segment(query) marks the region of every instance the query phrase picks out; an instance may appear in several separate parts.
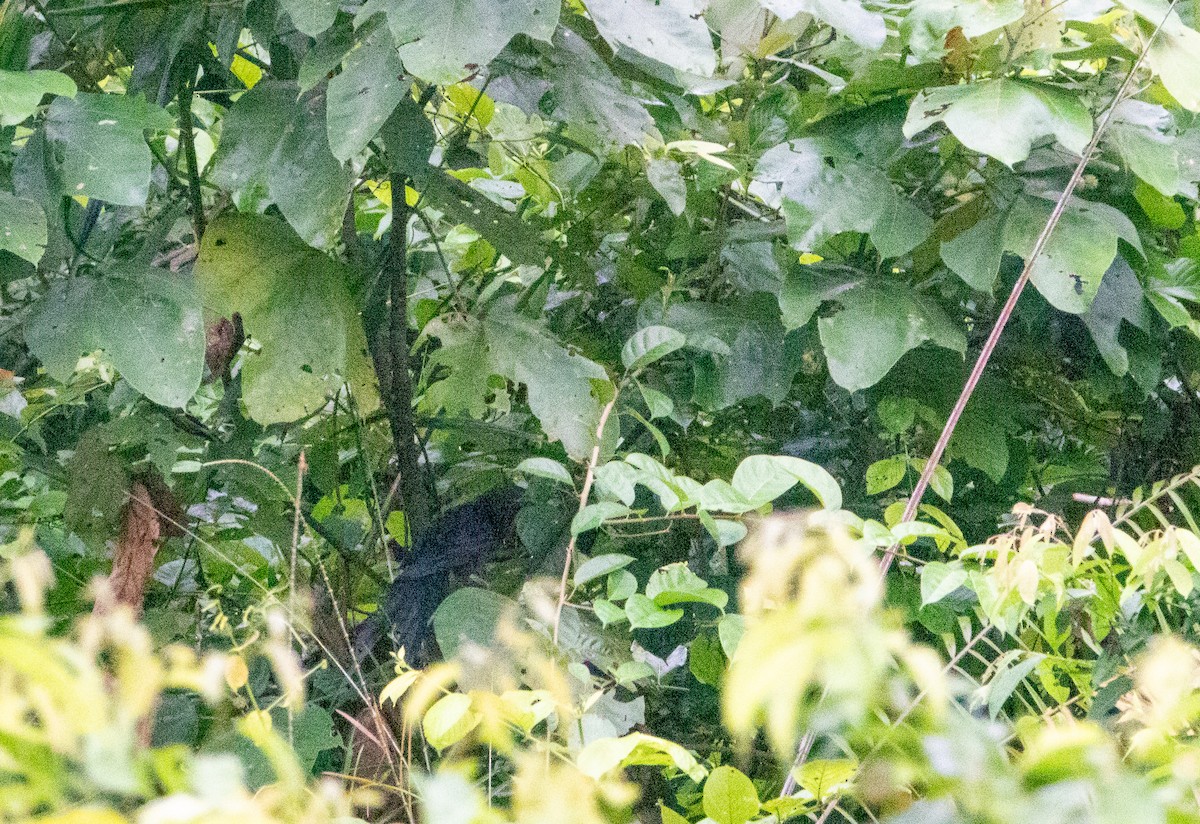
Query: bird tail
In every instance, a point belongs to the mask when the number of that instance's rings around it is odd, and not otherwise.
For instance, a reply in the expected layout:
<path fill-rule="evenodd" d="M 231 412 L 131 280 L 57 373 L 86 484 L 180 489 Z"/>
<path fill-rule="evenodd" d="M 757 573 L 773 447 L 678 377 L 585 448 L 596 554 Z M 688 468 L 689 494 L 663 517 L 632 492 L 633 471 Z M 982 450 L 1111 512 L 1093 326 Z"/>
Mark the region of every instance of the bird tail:
<path fill-rule="evenodd" d="M 448 574 L 443 573 L 408 579 L 402 577 L 394 581 L 379 609 L 354 630 L 354 649 L 356 658 L 361 661 L 369 655 L 383 635 L 390 635 L 396 648 L 404 647 L 407 662 L 413 666 L 423 666 L 432 656 L 433 636 L 431 622 L 434 612 L 450 591 L 450 580 Z"/>

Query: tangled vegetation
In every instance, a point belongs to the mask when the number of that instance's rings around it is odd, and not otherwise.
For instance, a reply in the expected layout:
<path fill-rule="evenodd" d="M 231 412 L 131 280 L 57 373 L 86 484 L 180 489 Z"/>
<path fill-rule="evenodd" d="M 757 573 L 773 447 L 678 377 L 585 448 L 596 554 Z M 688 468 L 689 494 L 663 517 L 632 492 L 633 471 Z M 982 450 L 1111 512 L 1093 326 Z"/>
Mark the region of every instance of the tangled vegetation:
<path fill-rule="evenodd" d="M 428 824 L 898 822 L 1200 822 L 1200 267 L 1200 5 L 1170 0 L 4 0 L 0 13 L 0 819 L 47 822 L 424 822 Z M 440 655 L 364 646 L 356 630 L 455 510 L 514 482 L 521 493 L 512 536 L 442 580 L 430 629 Z"/>

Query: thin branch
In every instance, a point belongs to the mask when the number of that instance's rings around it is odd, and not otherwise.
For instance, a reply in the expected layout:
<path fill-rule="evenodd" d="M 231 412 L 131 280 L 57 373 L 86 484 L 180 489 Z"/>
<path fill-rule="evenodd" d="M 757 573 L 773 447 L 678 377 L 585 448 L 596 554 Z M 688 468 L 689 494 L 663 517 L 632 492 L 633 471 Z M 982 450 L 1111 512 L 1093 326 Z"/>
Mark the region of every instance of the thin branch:
<path fill-rule="evenodd" d="M 589 460 L 580 496 L 580 501 L 578 511 L 581 512 L 586 508 L 599 459 L 605 426 L 619 395 L 618 390 L 602 410 L 596 430 L 596 441 Z M 553 626 L 553 643 L 558 644 L 561 615 L 567 599 L 567 588 L 578 536 L 572 532 L 567 548 L 560 584 L 560 589 Z"/>
<path fill-rule="evenodd" d="M 186 163 L 190 206 L 196 247 L 199 248 L 206 226 L 199 169 L 194 138 L 194 122 L 192 114 L 192 104 L 195 68 L 191 77 L 182 78 L 178 97 L 179 109 L 180 147 L 183 149 Z"/>

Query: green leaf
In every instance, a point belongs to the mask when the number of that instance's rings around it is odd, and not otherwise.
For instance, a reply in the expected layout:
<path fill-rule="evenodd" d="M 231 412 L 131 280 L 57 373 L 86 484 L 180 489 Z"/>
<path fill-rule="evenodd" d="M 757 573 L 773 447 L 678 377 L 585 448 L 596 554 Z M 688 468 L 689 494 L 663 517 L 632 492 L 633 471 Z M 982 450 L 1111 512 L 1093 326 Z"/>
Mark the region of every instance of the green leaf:
<path fill-rule="evenodd" d="M 288 14 L 296 28 L 304 34 L 315 37 L 323 32 L 333 25 L 338 11 L 340 0 L 280 0 L 281 9 Z"/>
<path fill-rule="evenodd" d="M 464 587 L 455 591 L 439 605 L 433 616 L 432 625 L 438 647 L 447 658 L 453 658 L 462 644 L 467 642 L 486 648 L 494 644 L 497 629 L 503 616 L 517 607 L 513 601 L 489 590 L 472 587 Z"/>
<path fill-rule="evenodd" d="M 297 101 L 296 85 L 265 80 L 237 99 L 223 121 L 221 143 L 211 165 L 210 180 L 231 192 L 240 211 L 261 212 L 274 202 L 305 243 L 322 249 L 337 240 L 355 178 L 354 170 L 339 163 L 330 151 L 325 122 L 325 99 L 315 92 Z"/>
<path fill-rule="evenodd" d="M 0 70 L 0 126 L 7 127 L 20 124 L 36 111 L 43 97 L 48 94 L 73 98 L 78 93 L 74 81 L 66 75 L 56 71 L 37 70 L 33 71 L 14 71 Z"/>
<path fill-rule="evenodd" d="M 624 609 L 606 599 L 597 599 L 592 602 L 592 606 L 601 623 L 605 627 L 625 623 L 628 619 Z"/>
<path fill-rule="evenodd" d="M 950 564 L 934 561 L 930 561 L 921 569 L 921 605 L 925 606 L 939 602 L 967 582 L 968 575 L 966 571 L 958 561 Z"/>
<path fill-rule="evenodd" d="M 609 502 L 600 502 L 588 505 L 572 518 L 571 529 L 572 534 L 576 535 L 599 528 L 607 520 L 628 515 L 631 511 L 626 505 Z"/>
<path fill-rule="evenodd" d="M 953 478 L 945 466 L 937 465 L 934 470 L 929 481 L 929 488 L 949 503 L 953 494 Z M 915 471 L 919 473 L 924 471 L 927 461 L 920 459 L 912 459 L 910 462 Z"/>
<path fill-rule="evenodd" d="M 625 568 L 613 571 L 609 574 L 606 582 L 607 598 L 611 601 L 621 601 L 625 600 L 637 591 L 637 581 L 635 576 Z"/>
<path fill-rule="evenodd" d="M 549 458 L 539 457 L 532 457 L 523 460 L 514 470 L 519 473 L 547 478 L 574 488 L 574 481 L 568 470 L 559 462 Z"/>
<path fill-rule="evenodd" d="M 686 345 L 687 339 L 683 333 L 666 326 L 648 326 L 633 334 L 626 342 L 621 353 L 621 358 L 626 370 L 631 372 L 639 370 L 655 362 Z"/>
<path fill-rule="evenodd" d="M 386 29 L 377 28 L 368 38 L 357 44 L 343 59 L 341 72 L 330 80 L 328 86 L 326 127 L 329 147 L 334 157 L 343 162 L 353 158 L 366 148 L 410 89 L 412 80 L 406 78 L 390 35 Z"/>
<path fill-rule="evenodd" d="M 471 708 L 472 700 L 470 696 L 459 693 L 451 693 L 442 697 L 427 710 L 422 720 L 422 731 L 427 742 L 439 752 L 465 738 L 481 721 L 482 717 Z"/>
<path fill-rule="evenodd" d="M 972 40 L 1018 21 L 1025 15 L 1026 7 L 1023 0 L 924 0 L 911 6 L 901 22 L 900 30 L 903 40 L 916 57 L 922 62 L 943 57 L 947 50 L 947 35 L 955 28 L 961 29 L 963 36 Z"/>
<path fill-rule="evenodd" d="M 1143 101 L 1126 99 L 1117 107 L 1112 120 L 1104 135 L 1104 147 L 1116 152 L 1132 173 L 1167 198 L 1186 193 L 1188 188 L 1182 173 L 1179 145 L 1175 138 L 1173 117 L 1163 106 Z"/>
<path fill-rule="evenodd" d="M 687 200 L 686 184 L 682 175 L 682 168 L 678 162 L 669 159 L 658 158 L 650 160 L 647 164 L 647 177 L 651 185 L 667 204 L 674 215 L 679 216 L 686 210 Z"/>
<path fill-rule="evenodd" d="M 121 270 L 99 278 L 78 276 L 70 281 L 56 281 L 44 298 L 35 305 L 24 334 L 31 350 L 42 362 L 49 374 L 64 381 L 73 373 L 80 356 L 102 348 L 113 365 L 133 388 L 155 403 L 181 409 L 199 388 L 204 366 L 205 335 L 200 300 L 190 278 L 160 270 L 129 265 Z"/>
<path fill-rule="evenodd" d="M 149 104 L 142 98 L 117 95 L 79 93 L 75 98 L 59 97 L 51 104 L 47 117 L 47 134 L 61 156 L 61 193 L 67 196 L 86 196 L 119 205 L 140 206 L 145 203 L 149 190 L 152 155 L 143 133 L 147 129 L 163 130 L 171 128 L 173 120 L 162 108 Z"/>
<path fill-rule="evenodd" d="M 1010 167 L 1027 158 L 1035 142 L 1051 134 L 1068 150 L 1080 155 L 1092 136 L 1092 116 L 1077 96 L 1056 87 L 1019 80 L 1000 78 L 963 85 L 940 87 L 921 92 L 913 100 L 903 130 L 905 137 L 910 138 L 941 121 L 966 148 L 996 158 Z"/>
<path fill-rule="evenodd" d="M 614 50 L 625 47 L 680 71 L 710 77 L 716 69 L 717 60 L 709 30 L 702 15 L 705 6 L 697 0 L 674 0 L 669 3 L 660 3 L 653 0 L 588 0 L 587 9 L 599 32 Z"/>
<path fill-rule="evenodd" d="M 799 483 L 811 491 L 826 509 L 835 510 L 841 507 L 842 500 L 841 491 L 835 479 L 823 468 L 811 462 L 788 456 L 759 456 L 746 457 L 738 466 L 732 479 L 732 488 L 756 508 L 773 501 Z"/>
<path fill-rule="evenodd" d="M 722 616 L 717 625 L 718 635 L 722 649 L 727 659 L 733 658 L 745 632 L 745 620 L 743 616 L 733 613 Z"/>
<path fill-rule="evenodd" d="M 918 246 L 930 233 L 934 222 L 908 199 L 899 195 L 883 171 L 858 161 L 839 144 L 814 138 L 805 138 L 778 145 L 764 153 L 756 165 L 749 191 L 768 205 L 783 210 L 791 246 L 800 251 L 813 251 L 837 234 L 849 231 L 867 233 L 882 256 L 888 258 L 902 255 Z"/>
<path fill-rule="evenodd" d="M 984 218 L 952 239 L 941 244 L 940 254 L 947 266 L 966 283 L 977 291 L 991 293 L 997 277 L 1004 251 L 1005 235 L 1005 213 L 995 213 Z"/>
<path fill-rule="evenodd" d="M 537 229 L 507 211 L 467 184 L 443 171 L 431 169 L 425 179 L 424 193 L 451 221 L 471 227 L 514 263 L 545 267 L 547 258 L 547 251 Z"/>
<path fill-rule="evenodd" d="M 641 144 L 649 134 L 655 133 L 654 121 L 639 98 L 625 91 L 625 86 L 580 36 L 562 26 L 554 35 L 555 50 L 550 56 L 555 79 L 553 99 L 555 106 L 552 116 L 563 123 L 572 139 L 601 150 Z"/>
<path fill-rule="evenodd" d="M 576 586 L 581 586 L 595 579 L 608 575 L 614 571 L 622 569 L 635 561 L 634 557 L 618 553 L 612 553 L 592 557 L 579 566 L 574 575 L 574 582 Z"/>
<path fill-rule="evenodd" d="M 704 814 L 719 824 L 745 824 L 758 813 L 761 805 L 756 789 L 748 777 L 731 766 L 724 765 L 713 769 L 704 785 L 702 801 Z"/>
<path fill-rule="evenodd" d="M 645 595 L 659 606 L 666 606 L 677 603 L 707 603 L 723 610 L 728 601 L 726 592 L 708 587 L 706 582 L 690 570 L 686 562 L 679 562 L 662 567 L 651 574 L 645 589 Z"/>
<path fill-rule="evenodd" d="M 243 399 L 250 417 L 261 424 L 293 421 L 319 409 L 348 382 L 362 411 L 373 410 L 379 404 L 373 371 L 357 306 L 350 289 L 355 279 L 353 271 L 305 245 L 285 224 L 269 218 L 246 215 L 227 215 L 212 222 L 205 234 L 194 269 L 206 307 L 223 316 L 240 313 L 247 336 L 262 347 L 248 358 L 243 369 Z"/>
<path fill-rule="evenodd" d="M 801 13 L 807 13 L 829 25 L 864 49 L 876 50 L 883 46 L 887 34 L 884 15 L 867 10 L 864 5 L 853 0 L 758 0 L 761 6 L 784 20 L 788 20 Z"/>
<path fill-rule="evenodd" d="M 1143 211 L 1155 226 L 1172 230 L 1177 230 L 1183 227 L 1187 219 L 1186 215 L 1181 205 L 1172 197 L 1165 196 L 1143 181 L 1138 181 L 1133 193 L 1136 200 Z"/>
<path fill-rule="evenodd" d="M 1144 295 L 1142 286 L 1135 273 L 1123 259 L 1117 258 L 1103 278 L 1090 310 L 1081 317 L 1106 364 L 1115 376 L 1123 376 L 1128 373 L 1130 366 L 1129 352 L 1120 341 L 1122 321 L 1147 332 L 1153 330 L 1153 322 Z"/>
<path fill-rule="evenodd" d="M 675 623 L 684 615 L 683 610 L 675 609 L 667 610 L 661 608 L 645 595 L 639 594 L 633 594 L 626 602 L 625 611 L 630 623 L 631 629 L 649 629 L 666 627 Z"/>
<path fill-rule="evenodd" d="M 989 717 L 996 718 L 1009 698 L 1024 679 L 1045 659 L 1046 655 L 1025 652 L 1021 650 L 1012 650 L 1003 656 L 986 688 Z M 1023 660 L 1019 660 L 1022 655 L 1026 656 Z"/>
<path fill-rule="evenodd" d="M 426 81 L 439 84 L 451 84 L 473 75 L 493 60 L 515 35 L 524 34 L 539 40 L 549 40 L 558 24 L 560 0 L 442 0 L 434 5 L 422 0 L 369 0 L 358 14 L 357 21 L 361 23 L 380 11 L 384 12 L 406 71 Z"/>
<path fill-rule="evenodd" d="M 927 341 L 960 353 L 965 353 L 966 341 L 963 331 L 930 302 L 908 289 L 896 286 L 853 288 L 837 298 L 842 310 L 831 316 L 819 318 L 818 326 L 831 377 L 837 384 L 850 391 L 857 391 L 874 385 L 887 374 L 903 354 Z"/>
<path fill-rule="evenodd" d="M 1121 3 L 1136 12 L 1144 21 L 1143 30 L 1163 24 L 1155 39 L 1149 44 L 1145 59 L 1146 64 L 1158 77 L 1169 93 L 1185 108 L 1200 113 L 1200 33 L 1184 24 L 1178 14 L 1172 10 L 1167 14 L 1167 5 L 1142 0 Z"/>
<path fill-rule="evenodd" d="M 18 197 L 6 192 L 0 191 L 0 248 L 36 265 L 44 254 L 48 238 L 47 222 L 41 206 L 34 201 Z"/>
<path fill-rule="evenodd" d="M 852 759 L 820 759 L 807 762 L 796 772 L 796 779 L 800 786 L 820 801 L 847 788 L 858 773 L 858 762 Z"/>
<path fill-rule="evenodd" d="M 442 348 L 431 356 L 430 368 L 446 366 L 450 377 L 432 384 L 426 392 L 422 405 L 430 410 L 444 409 L 450 415 L 466 413 L 480 418 L 486 411 L 487 378 L 496 374 L 527 386 L 530 407 L 550 439 L 561 440 L 568 455 L 579 459 L 591 455 L 602 406 L 593 393 L 592 380 L 608 383 L 604 367 L 565 348 L 544 326 L 514 311 L 515 297 L 497 299 L 483 321 L 445 317 L 435 318 L 424 331 L 442 341 Z M 616 415 L 607 422 L 606 434 L 617 432 Z"/>
<path fill-rule="evenodd" d="M 718 640 L 715 636 L 706 633 L 697 636 L 688 646 L 688 667 L 693 676 L 702 683 L 719 688 L 725 669 L 726 662 Z"/>
<path fill-rule="evenodd" d="M 1104 274 L 1116 258 L 1118 236 L 1138 247 L 1136 231 L 1122 213 L 1104 204 L 1073 199 L 1068 205 L 1031 272 L 1031 281 L 1041 294 L 1057 309 L 1074 314 L 1086 312 L 1094 299 Z M 1021 198 L 1014 206 L 1009 215 L 1005 230 L 1005 248 L 1024 258 L 1029 255 L 1053 208 L 1050 202 L 1038 199 Z"/>
<path fill-rule="evenodd" d="M 635 731 L 620 737 L 605 737 L 591 742 L 576 755 L 576 765 L 583 774 L 594 779 L 600 779 L 612 771 L 621 767 L 638 765 L 657 766 L 673 766 L 697 783 L 703 780 L 707 771 L 688 750 L 674 742 Z"/>
<path fill-rule="evenodd" d="M 638 383 L 638 388 L 648 409 L 650 421 L 663 417 L 669 417 L 674 411 L 674 402 L 669 396 L 661 392 Z"/>
<path fill-rule="evenodd" d="M 901 456 L 895 456 L 874 462 L 868 467 L 865 475 L 867 495 L 875 495 L 893 488 L 903 480 L 907 470 L 907 460 Z"/>
<path fill-rule="evenodd" d="M 779 304 L 785 328 L 790 331 L 806 325 L 824 302 L 836 299 L 839 294 L 862 283 L 862 277 L 836 279 L 825 277 L 812 268 L 805 267 L 787 272 L 782 288 L 779 293 Z"/>

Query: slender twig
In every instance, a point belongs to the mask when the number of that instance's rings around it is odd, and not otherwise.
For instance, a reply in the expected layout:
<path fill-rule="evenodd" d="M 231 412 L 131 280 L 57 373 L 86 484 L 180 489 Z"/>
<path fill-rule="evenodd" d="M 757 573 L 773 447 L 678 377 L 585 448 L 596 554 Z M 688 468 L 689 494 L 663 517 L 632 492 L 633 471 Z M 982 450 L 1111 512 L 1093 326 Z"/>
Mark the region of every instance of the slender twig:
<path fill-rule="evenodd" d="M 193 76 L 182 78 L 178 97 L 179 111 L 180 146 L 183 150 L 186 164 L 189 196 L 195 242 L 197 249 L 203 237 L 206 225 L 203 203 L 200 173 L 197 158 L 194 137 L 194 122 L 192 114 L 192 105 L 194 78 L 194 69 Z"/>
<path fill-rule="evenodd" d="M 1166 14 L 1149 36 L 1142 50 L 1131 66 L 1124 80 L 1103 114 L 1072 173 L 1066 187 L 1057 200 L 1049 218 L 1026 259 L 1024 267 L 987 338 L 909 499 L 900 522 L 904 523 L 914 519 L 924 494 L 948 446 L 957 425 L 985 370 L 1036 264 L 1061 218 L 1119 104 L 1125 99 L 1151 45 L 1174 10 L 1178 0 L 1171 0 Z M 881 571 L 886 572 L 893 560 L 897 548 L 894 544 L 883 555 L 880 562 Z"/>
<path fill-rule="evenodd" d="M 586 508 L 597 467 L 599 463 L 602 440 L 607 421 L 615 405 L 619 393 L 615 391 L 612 399 L 606 404 L 600 415 L 596 431 L 596 440 L 587 467 L 581 491 L 578 511 L 581 512 Z M 553 642 L 557 645 L 559 637 L 559 630 L 562 611 L 567 600 L 568 583 L 577 541 L 577 534 L 572 532 L 567 548 L 560 584 L 559 594 L 553 626 Z"/>

